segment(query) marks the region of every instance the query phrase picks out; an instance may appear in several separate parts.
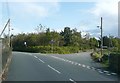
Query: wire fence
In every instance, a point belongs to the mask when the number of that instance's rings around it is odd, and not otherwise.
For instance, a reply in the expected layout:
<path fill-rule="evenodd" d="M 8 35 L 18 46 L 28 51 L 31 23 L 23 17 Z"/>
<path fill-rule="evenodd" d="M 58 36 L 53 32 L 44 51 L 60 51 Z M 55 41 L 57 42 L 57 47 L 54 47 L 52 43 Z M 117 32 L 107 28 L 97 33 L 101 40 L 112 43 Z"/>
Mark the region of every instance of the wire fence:
<path fill-rule="evenodd" d="M 10 62 L 11 60 L 12 51 L 10 45 L 10 19 L 9 19 L 1 32 L 0 37 L 0 78 L 2 81 L 4 77 L 5 78 L 6 73 L 8 70 L 7 71 Z"/>

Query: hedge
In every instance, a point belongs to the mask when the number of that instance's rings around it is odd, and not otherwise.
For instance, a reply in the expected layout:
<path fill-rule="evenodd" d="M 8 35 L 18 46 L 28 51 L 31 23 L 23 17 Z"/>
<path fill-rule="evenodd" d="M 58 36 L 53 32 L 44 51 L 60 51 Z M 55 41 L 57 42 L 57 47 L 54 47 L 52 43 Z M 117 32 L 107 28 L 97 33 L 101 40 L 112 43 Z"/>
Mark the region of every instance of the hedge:
<path fill-rule="evenodd" d="M 13 50 L 16 51 L 27 52 L 40 53 L 53 53 L 64 54 L 75 53 L 79 52 L 79 48 L 77 47 L 69 47 L 71 46 L 67 47 L 69 46 L 63 47 L 54 46 L 53 48 L 50 46 L 29 46 L 27 47 L 14 47 Z"/>
<path fill-rule="evenodd" d="M 111 53 L 109 59 L 109 66 L 110 70 L 111 70 L 118 73 L 119 75 L 120 73 L 120 53 Z"/>

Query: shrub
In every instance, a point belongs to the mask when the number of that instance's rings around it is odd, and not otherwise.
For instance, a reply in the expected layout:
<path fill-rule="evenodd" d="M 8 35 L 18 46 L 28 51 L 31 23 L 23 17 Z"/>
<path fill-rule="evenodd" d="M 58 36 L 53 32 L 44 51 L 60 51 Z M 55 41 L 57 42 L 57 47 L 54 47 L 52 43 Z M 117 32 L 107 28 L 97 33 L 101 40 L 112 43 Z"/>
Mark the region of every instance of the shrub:
<path fill-rule="evenodd" d="M 118 72 L 116 73 L 120 74 L 120 53 L 111 53 L 109 59 L 109 68 L 113 71 Z"/>
<path fill-rule="evenodd" d="M 101 54 L 98 52 L 95 52 L 91 53 L 91 56 L 93 60 L 98 62 L 101 57 Z"/>
<path fill-rule="evenodd" d="M 64 54 L 75 53 L 79 52 L 79 48 L 77 47 L 72 47 L 68 46 L 70 47 L 65 46 L 67 47 L 62 47 L 54 46 L 53 48 L 50 46 L 30 46 L 26 47 L 14 47 L 14 49 L 12 50 L 16 51 L 27 52 L 40 53 L 53 53 Z"/>

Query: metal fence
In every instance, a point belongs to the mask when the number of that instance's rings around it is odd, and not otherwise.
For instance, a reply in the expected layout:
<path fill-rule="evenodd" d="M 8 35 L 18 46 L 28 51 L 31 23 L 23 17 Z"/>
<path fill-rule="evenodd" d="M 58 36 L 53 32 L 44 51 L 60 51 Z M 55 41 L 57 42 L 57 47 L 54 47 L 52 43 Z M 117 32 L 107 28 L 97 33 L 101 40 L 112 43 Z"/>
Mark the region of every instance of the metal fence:
<path fill-rule="evenodd" d="M 12 52 L 12 51 L 10 47 L 9 40 L 9 38 L 0 38 L 0 74 L 1 78 L 0 76 L 1 80 L 3 79 L 5 74 L 7 72 L 6 68 L 7 69 L 11 60 L 11 57 L 10 59 Z"/>
<path fill-rule="evenodd" d="M 9 58 L 10 54 L 11 54 L 11 50 L 9 45 L 9 41 L 8 38 L 4 38 L 3 40 L 2 38 L 2 69 L 4 69 L 6 63 L 8 58 Z"/>
<path fill-rule="evenodd" d="M 0 80 L 4 80 L 3 79 L 4 76 L 2 75 L 5 75 L 6 71 L 7 71 L 8 67 L 9 64 L 11 59 L 10 56 L 12 52 L 10 46 L 10 19 L 8 19 L 8 20 L 4 27 L 2 31 L 0 31 Z"/>

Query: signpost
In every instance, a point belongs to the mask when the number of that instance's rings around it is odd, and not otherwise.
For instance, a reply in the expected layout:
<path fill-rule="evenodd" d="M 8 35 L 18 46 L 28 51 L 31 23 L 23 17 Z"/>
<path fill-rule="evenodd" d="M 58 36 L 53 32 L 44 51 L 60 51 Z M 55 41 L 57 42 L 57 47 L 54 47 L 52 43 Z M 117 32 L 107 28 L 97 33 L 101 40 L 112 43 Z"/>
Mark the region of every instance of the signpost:
<path fill-rule="evenodd" d="M 27 48 L 27 42 L 24 42 L 24 44 Z"/>
<path fill-rule="evenodd" d="M 103 34 L 102 21 L 102 16 L 101 19 L 101 26 L 97 26 L 99 29 L 100 27 L 101 33 L 101 46 L 100 44 L 101 50 L 101 56 L 103 56 L 103 50 L 102 52 L 103 48 Z"/>
<path fill-rule="evenodd" d="M 56 42 L 52 39 L 50 42 L 50 43 L 52 46 L 52 54 L 53 52 L 53 44 Z"/>

